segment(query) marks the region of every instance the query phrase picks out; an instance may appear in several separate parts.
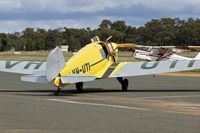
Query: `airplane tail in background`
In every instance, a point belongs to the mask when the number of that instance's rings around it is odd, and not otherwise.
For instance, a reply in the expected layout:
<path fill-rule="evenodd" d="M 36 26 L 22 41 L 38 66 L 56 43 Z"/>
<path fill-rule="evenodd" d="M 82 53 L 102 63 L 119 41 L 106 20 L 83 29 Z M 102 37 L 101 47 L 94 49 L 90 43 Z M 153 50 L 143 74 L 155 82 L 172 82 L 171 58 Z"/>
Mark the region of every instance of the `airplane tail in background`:
<path fill-rule="evenodd" d="M 193 59 L 200 59 L 200 51 L 195 58 Z"/>
<path fill-rule="evenodd" d="M 50 82 L 59 75 L 59 73 L 65 66 L 65 61 L 63 53 L 59 47 L 58 45 L 49 55 L 47 59 L 46 72 L 47 80 Z"/>

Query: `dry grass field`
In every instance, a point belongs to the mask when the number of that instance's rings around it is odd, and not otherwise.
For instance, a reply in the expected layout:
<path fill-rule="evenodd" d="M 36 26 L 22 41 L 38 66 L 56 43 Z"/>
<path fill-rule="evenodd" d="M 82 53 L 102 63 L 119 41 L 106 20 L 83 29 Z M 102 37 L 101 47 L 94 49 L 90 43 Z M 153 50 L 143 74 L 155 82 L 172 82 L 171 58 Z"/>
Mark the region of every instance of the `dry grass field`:
<path fill-rule="evenodd" d="M 0 52 L 0 60 L 17 60 L 24 61 L 28 60 L 33 61 L 46 61 L 47 57 L 50 52 L 51 51 L 39 51 L 27 52 L 23 51 L 21 52 Z M 134 53 L 128 52 L 119 52 L 119 61 L 134 61 L 133 54 Z M 72 52 L 71 52 L 64 52 L 65 59 L 67 60 L 74 55 L 73 54 Z"/>
<path fill-rule="evenodd" d="M 21 52 L 0 52 L 0 60 L 20 60 L 25 61 L 23 60 L 39 61 L 45 61 L 50 51 L 37 51 L 27 52 L 23 51 Z M 119 52 L 119 61 L 138 61 L 133 58 L 133 53 L 131 52 Z M 180 55 L 188 57 L 195 57 L 197 54 L 197 52 L 185 52 L 178 54 Z M 67 61 L 71 56 L 73 56 L 73 53 L 71 52 L 64 52 L 64 55 Z"/>

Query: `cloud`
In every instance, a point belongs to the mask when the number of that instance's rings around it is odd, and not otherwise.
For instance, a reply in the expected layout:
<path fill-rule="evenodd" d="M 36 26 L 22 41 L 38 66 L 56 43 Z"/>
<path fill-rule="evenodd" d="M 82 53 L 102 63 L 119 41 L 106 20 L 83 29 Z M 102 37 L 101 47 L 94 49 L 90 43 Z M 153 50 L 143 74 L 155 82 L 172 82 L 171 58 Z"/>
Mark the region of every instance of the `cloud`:
<path fill-rule="evenodd" d="M 0 0 L 0 32 L 9 32 L 20 31 L 28 27 L 39 27 L 49 29 L 47 28 L 66 27 L 83 28 L 90 27 L 94 28 L 98 26 L 102 19 L 110 19 L 114 21 L 119 19 L 124 20 L 129 24 L 134 26 L 138 26 L 142 25 L 146 22 L 154 18 L 171 17 L 175 18 L 176 17 L 187 19 L 188 17 L 192 17 L 196 18 L 199 17 L 200 9 L 200 0 L 97 0 L 99 1 L 91 0 Z"/>
<path fill-rule="evenodd" d="M 88 26 L 93 24 L 98 25 L 95 20 L 79 20 L 81 21 L 74 20 L 63 19 L 59 20 L 37 20 L 33 21 L 29 20 L 10 20 L 0 21 L 0 32 L 12 33 L 16 32 L 20 32 L 28 27 L 35 28 L 35 29 L 40 28 L 47 29 L 53 29 L 66 27 L 71 28 L 87 28 Z M 90 28 L 94 28 L 96 27 L 92 27 Z"/>
<path fill-rule="evenodd" d="M 1 0 L 0 3 L 0 10 L 6 11 L 10 10 L 11 11 L 15 10 L 16 11 L 20 10 L 25 11 L 49 11 L 63 13 L 85 12 L 96 12 L 104 10 L 108 8 L 117 8 L 115 7 L 127 8 L 136 5 L 143 5 L 143 6 L 157 10 L 161 9 L 167 11 L 167 10 L 180 11 L 189 6 L 194 7 L 194 9 L 198 8 L 200 4 L 199 0 L 147 0 L 149 1 L 141 0 L 105 0 L 100 0 L 96 1 L 90 0 L 72 0 L 74 1 L 68 0 Z"/>
<path fill-rule="evenodd" d="M 7 11 L 12 12 L 22 8 L 21 2 L 18 0 L 1 0 L 0 3 L 0 11 L 2 11 L 6 12 Z"/>

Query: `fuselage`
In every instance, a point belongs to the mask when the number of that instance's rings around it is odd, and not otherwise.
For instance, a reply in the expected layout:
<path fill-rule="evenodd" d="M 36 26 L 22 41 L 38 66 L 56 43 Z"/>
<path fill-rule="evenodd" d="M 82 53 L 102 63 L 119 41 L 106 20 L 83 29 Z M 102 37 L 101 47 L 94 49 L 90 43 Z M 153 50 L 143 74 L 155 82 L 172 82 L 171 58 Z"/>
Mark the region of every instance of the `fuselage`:
<path fill-rule="evenodd" d="M 111 65 L 115 62 L 117 61 L 118 56 L 118 51 L 117 46 L 115 43 L 111 43 L 112 46 L 115 51 L 115 56 L 112 56 L 107 49 L 107 48 L 109 48 L 104 45 L 108 45 L 103 42 L 94 42 L 96 43 L 91 43 L 86 45 L 86 46 L 81 49 L 74 55 L 68 60 L 65 66 L 59 75 L 61 76 L 77 74 L 86 75 L 90 75 L 98 77 L 96 78 L 101 78 L 105 72 L 109 67 Z M 60 81 L 59 76 L 55 81 L 55 85 L 58 86 L 64 86 Z"/>

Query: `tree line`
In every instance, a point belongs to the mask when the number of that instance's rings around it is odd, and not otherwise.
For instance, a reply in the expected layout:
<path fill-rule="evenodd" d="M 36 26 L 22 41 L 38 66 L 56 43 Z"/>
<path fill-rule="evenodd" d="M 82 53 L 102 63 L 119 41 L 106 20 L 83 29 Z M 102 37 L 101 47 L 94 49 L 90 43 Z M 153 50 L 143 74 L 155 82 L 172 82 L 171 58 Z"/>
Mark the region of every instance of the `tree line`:
<path fill-rule="evenodd" d="M 23 32 L 7 33 L 0 33 L 0 51 L 5 51 L 9 50 L 13 48 L 17 51 L 48 50 L 53 48 L 58 45 L 68 45 L 70 51 L 75 51 L 79 49 L 90 42 L 90 39 L 95 36 L 99 36 L 100 39 L 105 41 L 109 36 L 112 36 L 112 41 L 115 42 L 120 43 L 124 42 L 129 43 L 135 43 L 141 45 L 163 45 L 161 46 L 168 45 L 200 45 L 200 19 L 196 19 L 190 18 L 186 20 L 182 20 L 178 18 L 162 18 L 160 19 L 153 19 L 147 23 L 143 26 L 138 27 L 127 25 L 125 21 L 120 20 L 113 22 L 110 20 L 106 19 L 101 22 L 97 29 L 91 30 L 89 27 L 85 29 L 67 28 L 68 27 L 47 30 L 39 28 L 35 29 L 31 28 L 26 28 Z"/>

